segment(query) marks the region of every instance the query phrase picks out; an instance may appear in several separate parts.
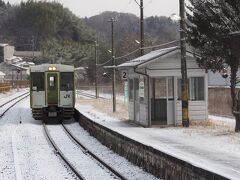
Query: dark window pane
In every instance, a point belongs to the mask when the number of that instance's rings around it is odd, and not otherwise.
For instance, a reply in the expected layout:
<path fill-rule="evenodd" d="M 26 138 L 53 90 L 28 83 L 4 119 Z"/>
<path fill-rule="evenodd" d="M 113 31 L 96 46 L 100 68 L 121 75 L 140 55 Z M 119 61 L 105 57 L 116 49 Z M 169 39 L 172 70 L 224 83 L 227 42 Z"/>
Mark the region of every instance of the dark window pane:
<path fill-rule="evenodd" d="M 68 90 L 72 91 L 74 88 L 74 73 L 72 72 L 62 72 L 61 74 L 60 72 L 60 76 L 61 80 L 60 78 L 61 86 L 61 91 L 68 91 Z"/>
<path fill-rule="evenodd" d="M 129 100 L 132 101 L 133 99 L 133 79 L 129 79 L 128 84 L 129 82 Z"/>
<path fill-rule="evenodd" d="M 190 91 L 191 89 L 190 95 L 190 99 L 193 100 L 204 100 L 204 77 L 195 77 L 191 78 L 191 86 Z"/>
<path fill-rule="evenodd" d="M 31 86 L 31 90 L 34 91 L 44 91 L 45 88 L 44 83 L 45 85 L 44 81 L 45 77 L 44 79 L 44 73 L 42 72 L 32 72 L 31 75 L 31 84 L 32 82 Z"/>
<path fill-rule="evenodd" d="M 135 78 L 134 79 L 134 99 L 136 102 L 139 98 L 139 79 Z"/>

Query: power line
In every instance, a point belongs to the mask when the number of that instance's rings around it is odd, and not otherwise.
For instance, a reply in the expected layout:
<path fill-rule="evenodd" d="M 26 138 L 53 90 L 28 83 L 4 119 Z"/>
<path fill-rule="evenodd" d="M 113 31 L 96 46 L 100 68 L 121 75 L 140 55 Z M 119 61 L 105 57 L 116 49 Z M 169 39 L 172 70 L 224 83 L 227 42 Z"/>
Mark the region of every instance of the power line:
<path fill-rule="evenodd" d="M 144 47 L 143 49 L 150 49 L 157 48 L 172 44 L 179 42 L 181 41 L 179 40 L 176 40 L 162 44 L 153 46 Z M 140 48 L 138 48 L 131 52 L 122 56 L 116 57 L 115 60 L 118 60 L 124 58 L 133 54 L 140 50 Z M 97 64 L 97 66 L 102 66 L 112 61 L 112 59 L 110 59 L 101 64 Z"/>
<path fill-rule="evenodd" d="M 143 47 L 143 49 L 148 49 L 160 47 L 168 45 L 173 44 L 177 42 L 180 42 L 180 40 L 176 40 L 163 44 L 153 46 Z"/>

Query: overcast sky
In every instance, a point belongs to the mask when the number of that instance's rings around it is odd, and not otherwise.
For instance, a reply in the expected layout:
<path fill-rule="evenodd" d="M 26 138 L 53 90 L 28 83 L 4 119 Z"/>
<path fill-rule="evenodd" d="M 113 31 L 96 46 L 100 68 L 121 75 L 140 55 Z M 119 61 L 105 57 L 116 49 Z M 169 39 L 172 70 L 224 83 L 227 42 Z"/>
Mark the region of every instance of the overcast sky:
<path fill-rule="evenodd" d="M 99 14 L 102 12 L 107 11 L 112 11 L 123 12 L 132 13 L 138 16 L 139 16 L 140 12 L 139 6 L 137 4 L 134 0 L 57 0 L 57 1 L 62 3 L 63 5 L 67 7 L 77 15 L 77 16 L 82 17 L 88 17 Z M 143 0 L 144 6 L 144 17 L 155 16 L 155 15 L 160 16 L 169 16 L 174 13 L 178 14 L 178 10 L 179 0 Z M 20 0 L 5 0 L 6 2 L 8 1 L 12 4 L 18 3 L 22 1 Z M 136 0 L 138 2 L 140 2 L 140 0 Z"/>

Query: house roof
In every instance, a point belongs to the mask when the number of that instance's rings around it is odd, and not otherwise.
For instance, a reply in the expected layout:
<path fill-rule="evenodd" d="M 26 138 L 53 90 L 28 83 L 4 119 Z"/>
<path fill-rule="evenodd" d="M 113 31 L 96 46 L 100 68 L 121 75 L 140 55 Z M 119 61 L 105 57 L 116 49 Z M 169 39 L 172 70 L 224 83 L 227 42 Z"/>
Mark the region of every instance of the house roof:
<path fill-rule="evenodd" d="M 166 48 L 153 51 L 152 51 L 149 53 L 134 59 L 126 62 L 117 66 L 118 68 L 131 67 L 136 67 L 140 65 L 142 65 L 149 62 L 153 60 L 156 60 L 156 58 L 163 56 L 175 51 L 180 51 L 180 48 L 177 46 L 174 47 Z M 188 53 L 193 54 L 193 53 L 188 51 Z"/>
<path fill-rule="evenodd" d="M 6 74 L 1 71 L 0 72 L 0 76 L 5 76 Z"/>
<path fill-rule="evenodd" d="M 7 44 L 0 43 L 0 47 L 4 47 L 9 45 Z"/>

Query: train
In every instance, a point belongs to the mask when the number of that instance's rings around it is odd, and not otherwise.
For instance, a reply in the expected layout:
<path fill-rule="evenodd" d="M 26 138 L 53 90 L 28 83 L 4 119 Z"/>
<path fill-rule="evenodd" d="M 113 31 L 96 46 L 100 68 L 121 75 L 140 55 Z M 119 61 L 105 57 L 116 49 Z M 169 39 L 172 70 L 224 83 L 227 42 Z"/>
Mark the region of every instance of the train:
<path fill-rule="evenodd" d="M 32 112 L 32 117 L 37 120 L 47 118 L 73 118 L 75 109 L 75 81 L 74 67 L 69 65 L 57 64 L 41 64 L 43 65 L 38 65 L 30 67 L 30 105 Z"/>

